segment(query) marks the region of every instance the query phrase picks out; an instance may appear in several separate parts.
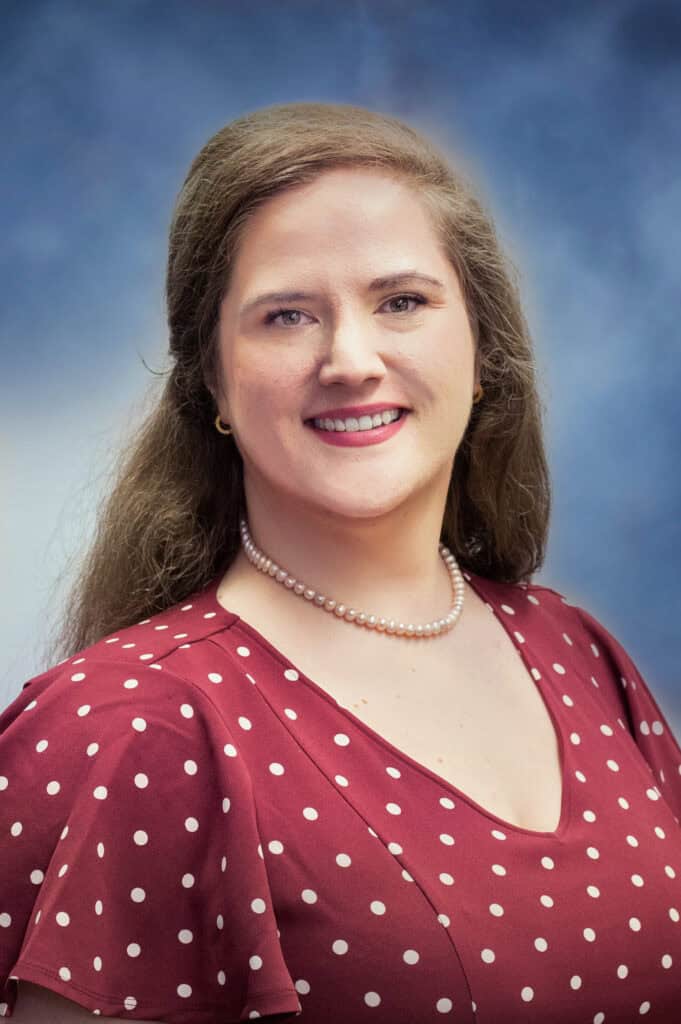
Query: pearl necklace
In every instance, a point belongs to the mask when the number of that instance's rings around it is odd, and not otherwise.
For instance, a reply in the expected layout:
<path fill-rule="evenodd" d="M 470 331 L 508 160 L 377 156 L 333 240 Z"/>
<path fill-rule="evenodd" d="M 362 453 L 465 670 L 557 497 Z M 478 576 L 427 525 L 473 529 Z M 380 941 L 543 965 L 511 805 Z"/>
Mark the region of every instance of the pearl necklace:
<path fill-rule="evenodd" d="M 464 599 L 464 581 L 456 559 L 446 546 L 439 542 L 439 552 L 449 573 L 455 598 L 453 605 L 446 617 L 422 625 L 406 624 L 394 620 L 365 614 L 323 595 L 292 576 L 259 549 L 252 541 L 245 518 L 240 519 L 240 529 L 242 546 L 250 562 L 260 571 L 270 576 L 298 596 L 350 623 L 389 634 L 418 638 L 440 635 L 449 631 L 454 625 L 462 611 Z"/>

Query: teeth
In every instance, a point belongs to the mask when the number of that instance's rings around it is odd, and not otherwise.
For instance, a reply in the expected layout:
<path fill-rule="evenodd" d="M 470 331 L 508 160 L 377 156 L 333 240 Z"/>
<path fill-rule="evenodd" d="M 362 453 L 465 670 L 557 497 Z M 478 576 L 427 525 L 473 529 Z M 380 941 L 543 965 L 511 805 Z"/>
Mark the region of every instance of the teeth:
<path fill-rule="evenodd" d="M 331 431 L 362 431 L 385 425 L 399 418 L 400 414 L 400 409 L 392 409 L 371 415 L 364 415 L 358 418 L 350 417 L 345 419 L 315 418 L 313 422 L 316 428 Z"/>

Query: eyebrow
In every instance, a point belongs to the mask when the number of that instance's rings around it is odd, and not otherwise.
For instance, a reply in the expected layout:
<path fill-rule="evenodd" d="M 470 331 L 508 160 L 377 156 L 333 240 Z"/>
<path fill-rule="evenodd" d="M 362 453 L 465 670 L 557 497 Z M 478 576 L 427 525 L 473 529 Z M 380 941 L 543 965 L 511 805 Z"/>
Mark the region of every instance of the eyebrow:
<path fill-rule="evenodd" d="M 374 292 L 401 285 L 410 281 L 421 281 L 441 289 L 445 288 L 444 283 L 433 277 L 414 270 L 407 270 L 399 273 L 375 278 L 367 286 L 367 292 Z M 316 297 L 314 293 L 299 291 L 271 291 L 257 296 L 245 303 L 240 310 L 240 317 L 244 317 L 256 307 L 269 303 L 283 303 L 312 300 Z"/>

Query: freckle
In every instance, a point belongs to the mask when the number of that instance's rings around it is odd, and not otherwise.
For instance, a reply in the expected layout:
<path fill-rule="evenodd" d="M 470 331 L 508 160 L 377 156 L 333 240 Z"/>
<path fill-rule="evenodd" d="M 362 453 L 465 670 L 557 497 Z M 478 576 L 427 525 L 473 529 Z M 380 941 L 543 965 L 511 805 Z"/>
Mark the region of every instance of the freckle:
<path fill-rule="evenodd" d="M 366 704 L 367 703 L 368 703 L 367 699 L 363 698 L 361 698 L 361 702 Z"/>
<path fill-rule="evenodd" d="M 437 760 L 438 763 L 442 763 L 443 761 L 444 760 L 440 757 L 438 757 Z"/>

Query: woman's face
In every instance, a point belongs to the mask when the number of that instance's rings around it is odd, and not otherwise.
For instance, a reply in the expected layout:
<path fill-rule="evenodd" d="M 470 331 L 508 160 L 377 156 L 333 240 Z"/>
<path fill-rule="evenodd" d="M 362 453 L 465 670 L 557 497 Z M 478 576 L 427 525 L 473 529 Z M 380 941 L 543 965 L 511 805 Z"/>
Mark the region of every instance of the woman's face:
<path fill-rule="evenodd" d="M 477 379 L 474 343 L 456 273 L 442 251 L 424 208 L 410 185 L 375 169 L 345 168 L 324 171 L 314 182 L 271 198 L 253 214 L 243 231 L 228 290 L 220 306 L 218 406 L 222 420 L 230 424 L 243 461 L 248 508 L 258 500 L 260 515 L 313 511 L 345 520 L 383 516 L 407 502 L 445 500 L 453 460 L 469 419 Z M 349 406 L 408 410 L 397 423 L 373 433 L 318 430 L 312 423 L 313 417 L 347 420 Z M 280 297 L 260 298 L 267 293 L 280 293 Z"/>

